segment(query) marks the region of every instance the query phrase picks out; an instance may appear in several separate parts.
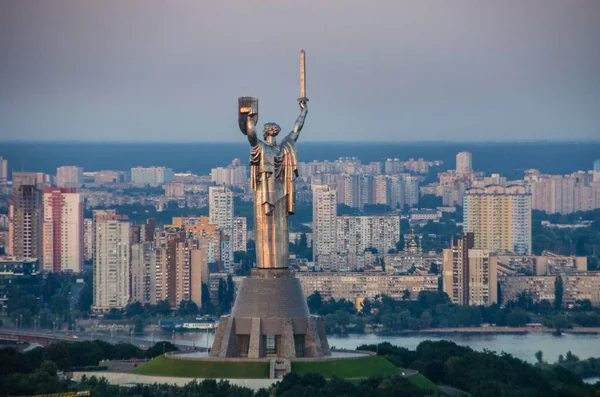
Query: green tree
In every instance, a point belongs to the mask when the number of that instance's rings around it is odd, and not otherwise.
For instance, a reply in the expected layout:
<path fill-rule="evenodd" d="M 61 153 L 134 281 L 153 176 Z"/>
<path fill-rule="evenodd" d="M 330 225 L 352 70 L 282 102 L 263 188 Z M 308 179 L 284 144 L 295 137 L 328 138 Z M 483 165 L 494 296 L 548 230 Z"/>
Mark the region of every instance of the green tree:
<path fill-rule="evenodd" d="M 554 306 L 556 310 L 560 310 L 562 308 L 563 302 L 563 292 L 564 294 L 563 287 L 564 289 L 563 282 L 561 275 L 557 276 L 554 284 L 555 288 L 555 295 Z"/>
<path fill-rule="evenodd" d="M 344 332 L 346 328 L 350 323 L 351 319 L 349 313 L 345 311 L 340 309 L 335 312 L 335 315 L 337 323 L 342 331 L 343 332 Z"/>
<path fill-rule="evenodd" d="M 136 316 L 142 315 L 144 313 L 144 309 L 142 305 L 139 301 L 136 301 L 127 305 L 125 308 L 125 313 L 127 318 L 133 318 Z"/>
<path fill-rule="evenodd" d="M 80 292 L 78 299 L 78 305 L 79 309 L 83 312 L 89 312 L 92 304 L 93 304 L 93 286 L 91 282 L 86 282 L 86 283 Z"/>
<path fill-rule="evenodd" d="M 190 300 L 183 300 L 185 301 L 181 301 L 177 314 L 180 316 L 190 316 L 194 315 L 194 316 L 198 314 L 198 308 L 195 302 L 194 302 Z"/>
<path fill-rule="evenodd" d="M 153 358 L 163 354 L 164 353 L 174 351 L 178 351 L 178 348 L 173 344 L 169 342 L 163 341 L 156 343 L 151 347 L 146 350 L 144 354 L 146 358 Z"/>
<path fill-rule="evenodd" d="M 158 302 L 156 306 L 156 311 L 161 315 L 166 315 L 170 314 L 171 310 L 171 306 L 169 301 L 166 299 Z"/>
<path fill-rule="evenodd" d="M 432 262 L 430 266 L 429 272 L 432 274 L 438 274 L 439 271 L 438 266 L 436 263 Z"/>
<path fill-rule="evenodd" d="M 538 365 L 542 365 L 543 363 L 543 352 L 540 350 L 535 353 L 535 357 L 537 361 Z"/>
<path fill-rule="evenodd" d="M 215 314 L 215 309 L 213 304 L 212 303 L 210 295 L 210 291 L 208 286 L 206 283 L 202 283 L 201 292 L 202 305 L 201 306 L 201 314 L 204 315 L 210 315 Z"/>
<path fill-rule="evenodd" d="M 43 356 L 45 360 L 51 361 L 55 363 L 59 369 L 64 369 L 68 368 L 69 364 L 69 349 L 67 343 L 62 342 L 51 344 L 44 348 L 44 352 Z"/>
<path fill-rule="evenodd" d="M 137 334 L 139 334 L 143 332 L 144 331 L 145 323 L 144 318 L 140 315 L 135 315 L 137 316 L 133 317 L 134 327 L 134 332 Z"/>
<path fill-rule="evenodd" d="M 318 313 L 321 308 L 323 305 L 323 300 L 321 295 L 318 291 L 314 291 L 307 299 L 307 302 L 309 309 L 311 313 Z"/>
<path fill-rule="evenodd" d="M 223 279 L 220 279 L 218 285 L 218 290 L 217 295 L 218 293 L 218 303 L 221 310 L 221 312 L 224 305 L 226 292 L 226 285 Z"/>
<path fill-rule="evenodd" d="M 235 285 L 234 283 L 231 275 L 227 275 L 227 281 L 226 288 L 227 286 L 225 299 L 228 306 L 228 311 L 229 311 L 234 302 L 235 296 Z"/>
<path fill-rule="evenodd" d="M 361 313 L 365 315 L 370 315 L 372 310 L 372 306 L 370 300 L 366 298 L 365 298 L 363 302 L 362 301 Z"/>
<path fill-rule="evenodd" d="M 54 362 L 47 360 L 42 362 L 39 368 L 39 371 L 43 372 L 51 376 L 56 376 L 57 372 L 57 366 Z"/>

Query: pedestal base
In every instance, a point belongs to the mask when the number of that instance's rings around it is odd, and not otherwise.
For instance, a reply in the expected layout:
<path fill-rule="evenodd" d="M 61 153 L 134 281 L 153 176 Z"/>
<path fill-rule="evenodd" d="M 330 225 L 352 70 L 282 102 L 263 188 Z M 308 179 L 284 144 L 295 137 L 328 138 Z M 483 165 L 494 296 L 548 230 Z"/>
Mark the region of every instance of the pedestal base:
<path fill-rule="evenodd" d="M 323 321 L 319 316 L 310 315 L 300 283 L 288 269 L 253 269 L 251 276 L 242 280 L 231 315 L 222 316 L 215 337 L 210 355 L 216 357 L 246 357 L 250 358 L 273 357 L 293 358 L 298 357 L 317 357 L 331 355 L 325 332 Z"/>

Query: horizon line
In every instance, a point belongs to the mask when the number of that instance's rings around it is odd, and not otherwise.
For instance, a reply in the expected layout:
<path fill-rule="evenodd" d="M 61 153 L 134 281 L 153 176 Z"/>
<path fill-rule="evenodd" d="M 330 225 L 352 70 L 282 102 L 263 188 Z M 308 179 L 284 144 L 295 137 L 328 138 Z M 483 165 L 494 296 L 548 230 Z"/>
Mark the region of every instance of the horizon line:
<path fill-rule="evenodd" d="M 447 144 L 451 143 L 462 144 L 496 144 L 519 143 L 569 143 L 573 144 L 588 143 L 600 143 L 600 139 L 586 138 L 580 139 L 528 139 L 506 140 L 422 140 L 370 141 L 357 140 L 345 141 L 310 141 L 305 140 L 297 144 L 364 144 L 368 145 L 387 144 L 438 144 L 442 143 Z M 0 140 L 0 144 L 29 144 L 33 143 L 42 144 L 130 144 L 134 143 L 139 144 L 246 144 L 243 140 L 239 142 L 227 141 L 165 141 L 149 140 L 147 141 L 135 140 L 54 140 L 14 139 Z"/>

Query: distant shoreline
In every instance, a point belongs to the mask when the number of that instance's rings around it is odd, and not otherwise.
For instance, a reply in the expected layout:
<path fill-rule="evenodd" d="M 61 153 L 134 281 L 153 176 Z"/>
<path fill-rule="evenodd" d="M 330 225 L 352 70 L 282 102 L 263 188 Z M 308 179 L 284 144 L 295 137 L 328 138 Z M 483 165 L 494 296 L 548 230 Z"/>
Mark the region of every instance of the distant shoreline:
<path fill-rule="evenodd" d="M 546 327 L 501 327 L 492 326 L 488 327 L 461 327 L 439 328 L 431 328 L 416 330 L 406 330 L 390 333 L 372 332 L 373 334 L 382 335 L 399 335 L 438 334 L 517 334 L 540 333 L 555 333 L 557 329 Z M 600 334 L 600 327 L 574 327 L 562 330 L 561 331 L 562 334 Z"/>

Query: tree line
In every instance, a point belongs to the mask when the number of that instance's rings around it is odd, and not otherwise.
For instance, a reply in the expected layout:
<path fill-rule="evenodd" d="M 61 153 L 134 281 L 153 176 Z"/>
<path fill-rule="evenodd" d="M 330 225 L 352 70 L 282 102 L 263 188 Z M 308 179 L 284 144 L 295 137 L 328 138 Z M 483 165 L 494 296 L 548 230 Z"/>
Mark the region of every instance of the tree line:
<path fill-rule="evenodd" d="M 405 291 L 404 298 L 398 301 L 384 294 L 371 300 L 365 299 L 359 309 L 351 302 L 344 299 L 337 300 L 333 299 L 324 300 L 317 290 L 306 299 L 310 311 L 323 317 L 327 333 L 363 333 L 368 326 L 375 327 L 385 333 L 391 333 L 405 331 L 414 331 L 426 328 L 480 327 L 484 324 L 493 324 L 497 326 L 519 327 L 535 322 L 560 331 L 574 326 L 593 327 L 600 326 L 600 311 L 592 307 L 589 300 L 578 301 L 576 305 L 568 310 L 558 301 L 553 304 L 549 301 L 535 302 L 530 292 L 521 292 L 515 301 L 508 302 L 504 307 L 497 304 L 489 306 L 463 306 L 451 303 L 447 294 L 441 291 L 420 291 L 416 300 L 411 300 L 409 291 Z"/>

